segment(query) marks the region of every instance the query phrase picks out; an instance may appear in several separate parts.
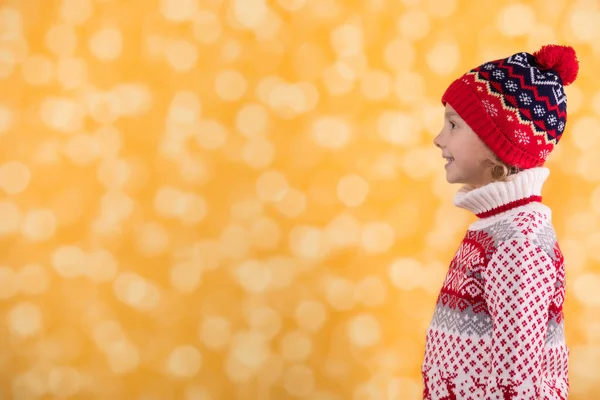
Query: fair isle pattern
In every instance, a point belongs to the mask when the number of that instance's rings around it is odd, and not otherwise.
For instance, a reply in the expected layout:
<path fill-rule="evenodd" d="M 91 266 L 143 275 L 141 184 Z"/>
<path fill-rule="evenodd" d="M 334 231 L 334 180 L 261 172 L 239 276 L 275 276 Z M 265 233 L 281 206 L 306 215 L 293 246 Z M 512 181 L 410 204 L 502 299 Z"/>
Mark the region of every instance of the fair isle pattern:
<path fill-rule="evenodd" d="M 565 289 L 564 263 L 549 216 L 526 205 L 507 212 L 482 229 L 468 230 L 452 261 L 436 304 L 434 315 L 427 333 L 425 357 L 423 362 L 424 398 L 429 400 L 530 399 L 555 400 L 568 398 L 568 351 L 564 336 L 563 306 Z"/>
<path fill-rule="evenodd" d="M 501 100 L 499 104 L 505 111 L 514 111 L 520 123 L 529 125 L 531 130 L 539 134 L 545 134 L 546 140 L 554 145 L 559 141 L 565 127 L 567 115 L 566 110 L 567 99 L 560 78 L 555 72 L 532 68 L 536 66 L 535 58 L 530 54 L 524 52 L 513 55 L 507 58 L 489 62 L 470 71 L 477 81 L 485 84 L 488 93 Z"/>

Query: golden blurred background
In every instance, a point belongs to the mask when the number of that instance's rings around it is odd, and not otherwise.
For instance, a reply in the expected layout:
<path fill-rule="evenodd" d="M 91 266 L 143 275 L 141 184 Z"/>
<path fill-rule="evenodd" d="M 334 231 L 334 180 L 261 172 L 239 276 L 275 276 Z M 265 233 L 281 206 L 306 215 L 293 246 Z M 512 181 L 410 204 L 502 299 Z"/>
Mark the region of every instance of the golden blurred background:
<path fill-rule="evenodd" d="M 600 398 L 600 18 L 598 1 L 317 0 L 1 0 L 0 13 L 0 398 L 4 399 L 273 400 L 301 398 L 315 400 L 409 400 L 421 398 L 421 364 L 426 330 L 447 266 L 473 216 L 451 205 L 457 187 L 446 183 L 441 154 L 431 143 L 444 121 L 439 98 L 450 81 L 478 64 L 551 43 L 574 45 L 582 65 L 578 80 L 568 88 L 569 118 L 566 134 L 548 163 L 552 173 L 544 191 L 567 262 L 568 297 L 566 303 L 567 340 L 571 350 L 571 400 Z"/>

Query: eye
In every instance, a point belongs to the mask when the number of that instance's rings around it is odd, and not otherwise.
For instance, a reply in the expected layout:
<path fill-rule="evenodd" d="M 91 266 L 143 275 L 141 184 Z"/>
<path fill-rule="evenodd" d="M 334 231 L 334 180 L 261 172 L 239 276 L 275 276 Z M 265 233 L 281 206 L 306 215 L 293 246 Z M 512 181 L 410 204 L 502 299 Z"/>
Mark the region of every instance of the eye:
<path fill-rule="evenodd" d="M 456 128 L 457 128 L 457 124 L 452 121 L 449 121 L 450 127 L 451 125 L 451 130 L 452 130 Z"/>

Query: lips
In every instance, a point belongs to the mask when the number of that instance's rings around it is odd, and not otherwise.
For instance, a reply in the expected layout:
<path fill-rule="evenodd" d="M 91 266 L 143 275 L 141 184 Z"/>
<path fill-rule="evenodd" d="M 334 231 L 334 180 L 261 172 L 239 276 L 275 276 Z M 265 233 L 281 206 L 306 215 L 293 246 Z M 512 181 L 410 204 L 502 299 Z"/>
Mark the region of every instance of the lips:
<path fill-rule="evenodd" d="M 448 162 L 445 164 L 445 168 L 447 168 L 454 160 L 454 158 L 452 157 L 443 156 L 443 158 Z"/>

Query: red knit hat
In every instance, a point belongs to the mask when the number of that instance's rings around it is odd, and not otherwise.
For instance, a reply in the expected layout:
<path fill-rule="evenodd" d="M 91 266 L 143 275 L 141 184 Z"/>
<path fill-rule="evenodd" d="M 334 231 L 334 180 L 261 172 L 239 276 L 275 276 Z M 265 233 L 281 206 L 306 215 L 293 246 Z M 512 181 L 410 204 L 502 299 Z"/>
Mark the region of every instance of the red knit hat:
<path fill-rule="evenodd" d="M 567 119 L 567 100 L 563 87 L 572 83 L 577 77 L 579 66 L 575 51 L 571 46 L 546 45 L 533 54 L 523 52 L 515 54 L 507 58 L 488 62 L 470 71 L 452 83 L 442 97 L 442 104 L 449 103 L 456 111 L 494 153 L 505 163 L 525 169 L 543 165 L 547 157 L 561 138 Z"/>

